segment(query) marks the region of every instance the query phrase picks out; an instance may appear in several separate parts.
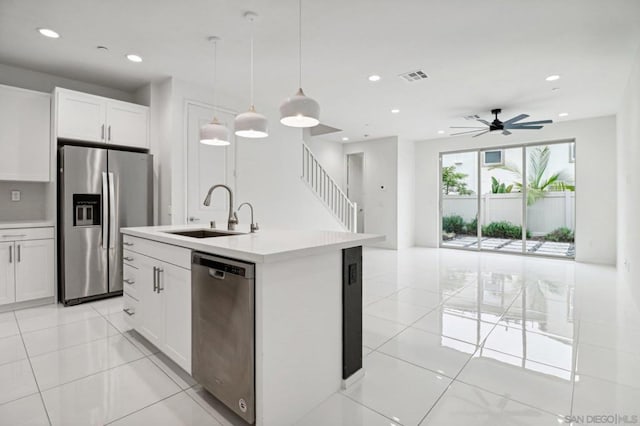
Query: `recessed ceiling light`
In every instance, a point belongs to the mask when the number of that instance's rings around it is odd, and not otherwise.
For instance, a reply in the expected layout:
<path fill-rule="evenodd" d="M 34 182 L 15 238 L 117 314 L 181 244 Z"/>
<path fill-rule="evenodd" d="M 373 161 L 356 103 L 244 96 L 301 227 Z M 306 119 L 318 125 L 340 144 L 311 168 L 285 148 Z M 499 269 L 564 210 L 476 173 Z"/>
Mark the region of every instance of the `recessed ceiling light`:
<path fill-rule="evenodd" d="M 138 55 L 134 54 L 127 54 L 126 57 L 129 60 L 133 62 L 139 63 L 142 62 L 142 58 Z"/>
<path fill-rule="evenodd" d="M 559 113 L 558 116 L 561 117 L 565 117 L 569 115 L 569 113 L 565 112 L 561 113 Z"/>
<path fill-rule="evenodd" d="M 342 141 L 347 141 L 350 139 L 347 137 L 342 137 Z"/>
<path fill-rule="evenodd" d="M 398 109 L 393 109 L 392 108 L 391 113 L 396 114 L 397 114 L 401 111 Z"/>
<path fill-rule="evenodd" d="M 382 79 L 381 78 L 379 75 L 377 75 L 373 74 L 375 75 L 370 75 L 368 78 L 369 81 L 376 82 Z"/>
<path fill-rule="evenodd" d="M 445 131 L 443 130 L 438 130 L 437 133 L 440 134 L 445 134 Z"/>
<path fill-rule="evenodd" d="M 550 75 L 544 80 L 549 81 L 555 81 L 561 78 L 560 77 L 559 75 Z"/>
<path fill-rule="evenodd" d="M 38 32 L 42 35 L 49 38 L 59 38 L 60 36 L 57 32 L 51 29 L 43 28 L 38 28 Z"/>

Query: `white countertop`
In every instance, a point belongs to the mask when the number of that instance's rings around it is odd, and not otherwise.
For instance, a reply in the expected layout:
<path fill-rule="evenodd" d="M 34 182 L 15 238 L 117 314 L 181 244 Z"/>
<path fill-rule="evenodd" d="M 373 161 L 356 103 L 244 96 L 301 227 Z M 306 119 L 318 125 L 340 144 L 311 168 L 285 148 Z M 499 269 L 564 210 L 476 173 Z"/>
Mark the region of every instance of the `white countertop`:
<path fill-rule="evenodd" d="M 203 229 L 211 229 L 200 226 L 185 225 L 183 226 L 162 226 L 127 228 L 120 229 L 123 234 L 147 239 L 200 251 L 258 263 L 272 262 L 317 254 L 331 250 L 336 250 L 363 245 L 375 242 L 383 241 L 385 237 L 380 235 L 330 231 L 286 230 L 260 230 L 254 234 L 246 233 L 240 233 L 236 235 L 201 239 L 170 234 L 165 231 L 173 231 Z M 221 231 L 227 231 L 222 229 L 215 229 Z"/>
<path fill-rule="evenodd" d="M 41 221 L 33 220 L 16 220 L 14 221 L 0 221 L 0 229 L 6 229 L 29 228 L 52 227 L 54 226 L 53 221 L 39 220 Z"/>

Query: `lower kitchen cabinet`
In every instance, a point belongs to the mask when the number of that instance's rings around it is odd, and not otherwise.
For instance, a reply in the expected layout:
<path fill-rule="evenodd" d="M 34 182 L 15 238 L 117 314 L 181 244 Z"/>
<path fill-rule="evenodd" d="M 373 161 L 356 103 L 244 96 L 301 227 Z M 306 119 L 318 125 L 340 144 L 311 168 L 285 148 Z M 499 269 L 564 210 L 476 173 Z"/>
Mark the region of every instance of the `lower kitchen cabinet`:
<path fill-rule="evenodd" d="M 22 229 L 0 230 L 0 305 L 22 302 L 52 297 L 54 296 L 54 250 L 53 229 L 40 228 L 38 229 Z M 31 237 L 42 238 L 44 235 L 45 239 L 26 239 Z"/>
<path fill-rule="evenodd" d="M 186 371 L 191 374 L 191 271 L 187 269 L 143 255 L 138 254 L 136 261 L 137 272 L 136 285 L 137 298 L 136 317 L 135 329 Z"/>

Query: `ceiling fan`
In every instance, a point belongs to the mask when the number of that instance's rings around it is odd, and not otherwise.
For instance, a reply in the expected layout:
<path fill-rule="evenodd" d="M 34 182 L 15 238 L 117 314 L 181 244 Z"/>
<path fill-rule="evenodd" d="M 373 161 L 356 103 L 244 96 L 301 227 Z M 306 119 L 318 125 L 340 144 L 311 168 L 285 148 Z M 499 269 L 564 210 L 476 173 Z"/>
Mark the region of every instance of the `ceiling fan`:
<path fill-rule="evenodd" d="M 529 117 L 527 114 L 521 114 L 508 120 L 503 122 L 498 119 L 498 114 L 501 114 L 501 109 L 493 109 L 490 113 L 495 115 L 495 119 L 491 122 L 479 118 L 476 120 L 486 126 L 452 126 L 451 129 L 474 129 L 451 134 L 451 136 L 476 133 L 473 137 L 479 136 L 489 132 L 500 132 L 504 135 L 510 135 L 513 133 L 509 130 L 530 129 L 542 129 L 544 124 L 549 124 L 553 122 L 552 120 L 545 120 L 525 122 L 520 122 L 520 121 Z"/>

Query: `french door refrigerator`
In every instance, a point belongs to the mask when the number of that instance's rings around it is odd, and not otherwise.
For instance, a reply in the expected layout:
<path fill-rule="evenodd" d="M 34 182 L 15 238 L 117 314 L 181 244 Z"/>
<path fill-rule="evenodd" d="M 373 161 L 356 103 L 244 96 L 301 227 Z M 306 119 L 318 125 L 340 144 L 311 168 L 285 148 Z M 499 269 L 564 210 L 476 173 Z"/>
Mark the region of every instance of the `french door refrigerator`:
<path fill-rule="evenodd" d="M 153 158 L 150 154 L 118 150 L 67 145 L 59 148 L 58 157 L 58 250 L 59 300 L 67 306 L 99 298 L 122 294 L 123 286 L 121 227 L 144 226 L 151 225 L 153 220 Z"/>

